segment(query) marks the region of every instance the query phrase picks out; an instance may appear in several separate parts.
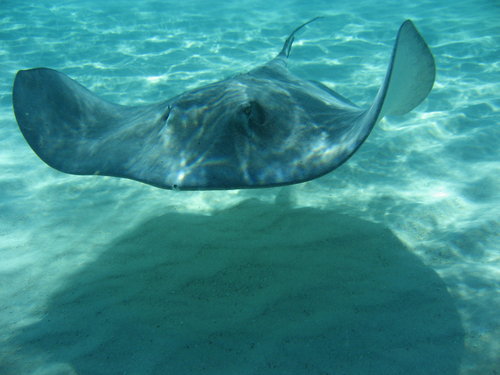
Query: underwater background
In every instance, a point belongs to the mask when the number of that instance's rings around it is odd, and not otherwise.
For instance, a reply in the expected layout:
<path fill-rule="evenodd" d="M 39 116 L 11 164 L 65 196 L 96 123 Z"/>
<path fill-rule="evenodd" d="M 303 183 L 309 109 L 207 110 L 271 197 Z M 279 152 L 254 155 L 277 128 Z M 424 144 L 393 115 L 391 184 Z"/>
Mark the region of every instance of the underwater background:
<path fill-rule="evenodd" d="M 500 5 L 499 1 L 285 1 L 42 1 L 2 0 L 0 8 L 0 374 L 401 374 L 494 374 L 500 372 Z M 288 64 L 290 70 L 301 78 L 320 81 L 363 108 L 369 106 L 383 80 L 397 31 L 403 21 L 411 18 L 435 55 L 437 70 L 435 86 L 426 100 L 408 115 L 388 117 L 378 124 L 358 152 L 341 168 L 317 180 L 288 187 L 251 190 L 174 192 L 123 179 L 63 174 L 45 165 L 27 145 L 16 123 L 12 108 L 12 85 L 17 70 L 44 66 L 59 70 L 107 100 L 126 105 L 154 103 L 259 66 L 276 56 L 292 29 L 317 16 L 325 16 L 297 33 Z"/>

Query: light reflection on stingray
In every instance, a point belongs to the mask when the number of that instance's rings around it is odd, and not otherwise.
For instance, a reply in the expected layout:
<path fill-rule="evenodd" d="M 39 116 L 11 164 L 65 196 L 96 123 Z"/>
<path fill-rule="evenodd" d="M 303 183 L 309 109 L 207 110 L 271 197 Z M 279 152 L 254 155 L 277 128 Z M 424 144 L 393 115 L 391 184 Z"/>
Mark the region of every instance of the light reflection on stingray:
<path fill-rule="evenodd" d="M 14 82 L 13 101 L 15 115 L 24 137 L 40 158 L 54 168 L 67 173 L 83 175 L 102 175 L 128 178 L 162 188 L 181 190 L 222 190 L 290 185 L 318 178 L 336 169 L 350 158 L 364 142 L 376 124 L 386 115 L 407 113 L 420 104 L 431 91 L 435 77 L 434 59 L 427 45 L 410 20 L 403 23 L 398 33 L 384 82 L 369 109 L 362 109 L 319 82 L 300 79 L 288 70 L 287 63 L 295 33 L 314 19 L 295 29 L 286 41 L 280 53 L 264 66 L 174 97 L 166 101 L 142 107 L 119 106 L 103 100 L 60 72 L 45 68 L 19 71 Z"/>

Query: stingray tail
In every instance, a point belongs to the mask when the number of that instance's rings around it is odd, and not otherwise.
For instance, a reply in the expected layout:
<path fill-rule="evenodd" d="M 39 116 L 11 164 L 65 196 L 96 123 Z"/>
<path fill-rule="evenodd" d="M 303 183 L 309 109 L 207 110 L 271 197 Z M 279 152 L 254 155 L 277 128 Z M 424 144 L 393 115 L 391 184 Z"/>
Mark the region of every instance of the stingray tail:
<path fill-rule="evenodd" d="M 434 58 L 427 44 L 415 27 L 411 20 L 407 20 L 402 25 L 399 30 L 388 69 L 382 85 L 372 105 L 366 114 L 376 124 L 386 115 L 400 115 L 409 112 L 421 103 L 429 95 L 435 80 L 436 70 Z"/>
<path fill-rule="evenodd" d="M 287 39 L 282 49 L 278 55 L 277 57 L 284 56 L 282 57 L 288 58 L 291 50 L 295 35 L 295 33 L 307 25 L 320 18 L 324 18 L 322 16 L 318 16 L 296 28 Z"/>

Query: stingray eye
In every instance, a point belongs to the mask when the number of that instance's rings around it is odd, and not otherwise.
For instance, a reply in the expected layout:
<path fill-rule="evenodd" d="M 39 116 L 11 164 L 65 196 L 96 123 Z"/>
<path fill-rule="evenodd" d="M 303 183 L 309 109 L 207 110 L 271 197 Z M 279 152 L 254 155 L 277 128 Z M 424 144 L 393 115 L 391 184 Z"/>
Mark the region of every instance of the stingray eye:
<path fill-rule="evenodd" d="M 259 102 L 255 101 L 252 104 L 251 108 L 251 112 L 249 115 L 249 119 L 252 124 L 257 126 L 261 126 L 266 125 L 266 110 Z"/>
<path fill-rule="evenodd" d="M 167 106 L 167 108 L 165 112 L 163 114 L 161 118 L 161 120 L 164 124 L 166 122 L 168 118 L 170 113 L 170 108 L 171 110 L 170 106 Z"/>
<path fill-rule="evenodd" d="M 265 108 L 258 102 L 254 100 L 249 103 L 246 107 L 243 107 L 243 111 L 247 117 L 242 123 L 242 127 L 246 135 L 252 138 L 257 139 L 254 137 L 261 138 L 268 138 L 272 135 L 271 132 L 273 131 L 272 127 L 267 127 L 266 113 Z"/>

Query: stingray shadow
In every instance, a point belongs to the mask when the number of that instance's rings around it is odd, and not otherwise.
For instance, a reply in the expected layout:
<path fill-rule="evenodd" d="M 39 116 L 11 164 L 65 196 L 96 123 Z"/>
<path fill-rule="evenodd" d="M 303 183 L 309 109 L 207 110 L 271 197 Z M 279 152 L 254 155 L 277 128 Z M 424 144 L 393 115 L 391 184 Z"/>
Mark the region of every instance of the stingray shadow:
<path fill-rule="evenodd" d="M 36 373 L 121 374 L 261 374 L 265 373 L 314 374 L 458 374 L 464 346 L 462 325 L 452 299 L 440 277 L 405 248 L 391 232 L 382 226 L 329 211 L 310 208 L 295 209 L 250 200 L 238 206 L 211 216 L 171 213 L 150 219 L 116 241 L 92 263 L 74 275 L 51 299 L 45 319 L 28 327 L 15 338 L 25 357 L 45 353 L 45 360 Z"/>

